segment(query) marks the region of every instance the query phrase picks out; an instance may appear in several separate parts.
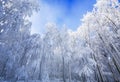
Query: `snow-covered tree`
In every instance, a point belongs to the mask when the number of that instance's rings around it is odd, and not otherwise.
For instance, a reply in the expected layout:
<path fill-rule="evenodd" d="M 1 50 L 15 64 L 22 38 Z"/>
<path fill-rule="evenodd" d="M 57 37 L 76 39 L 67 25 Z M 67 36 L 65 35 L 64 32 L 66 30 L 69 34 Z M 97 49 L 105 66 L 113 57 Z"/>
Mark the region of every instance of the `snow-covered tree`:
<path fill-rule="evenodd" d="M 45 31 L 42 35 L 36 34 L 30 35 L 31 22 L 27 19 L 32 15 L 33 11 L 38 11 L 39 9 L 37 0 L 15 0 L 17 1 L 9 0 L 0 0 L 0 82 L 2 77 L 2 79 L 7 80 L 11 82 L 15 82 L 19 80 L 23 80 L 26 82 L 34 81 L 43 82 L 115 82 L 120 82 L 120 59 L 119 61 L 120 55 L 120 5 L 118 0 L 97 0 L 97 2 L 94 6 L 93 11 L 89 12 L 83 17 L 81 26 L 75 31 L 65 28 L 61 28 L 63 29 L 57 28 L 57 24 L 47 23 Z"/>
<path fill-rule="evenodd" d="M 26 51 L 27 49 L 24 42 L 26 42 L 30 37 L 30 30 L 31 24 L 28 20 L 27 18 L 32 15 L 32 13 L 34 10 L 37 11 L 39 10 L 38 3 L 37 1 L 31 0 L 15 0 L 17 1 L 11 0 L 0 0 L 0 46 L 1 50 L 2 50 L 3 47 L 5 51 L 0 52 L 0 58 L 2 58 L 5 57 L 2 62 L 5 62 L 1 64 L 0 76 L 3 77 L 5 78 L 3 79 L 11 79 L 15 78 L 15 76 L 17 68 L 21 67 L 23 65 L 18 65 L 22 62 L 23 62 L 20 58 L 26 54 Z M 24 67 L 23 68 L 24 70 Z"/>
<path fill-rule="evenodd" d="M 92 12 L 88 12 L 84 17 L 82 21 L 83 21 L 82 25 L 78 30 L 79 33 L 82 32 L 82 37 L 85 37 L 85 40 L 91 49 L 93 53 L 93 57 L 97 64 L 97 68 L 96 68 L 98 72 L 96 74 L 98 78 L 97 80 L 102 81 L 119 81 L 119 77 L 118 79 L 120 72 L 119 59 L 118 59 L 120 55 L 120 52 L 118 44 L 120 44 L 119 41 L 119 25 L 118 21 L 120 20 L 119 18 L 120 14 L 119 7 L 120 9 L 119 2 L 116 0 L 97 0 L 97 2 L 94 6 L 94 8 Z"/>

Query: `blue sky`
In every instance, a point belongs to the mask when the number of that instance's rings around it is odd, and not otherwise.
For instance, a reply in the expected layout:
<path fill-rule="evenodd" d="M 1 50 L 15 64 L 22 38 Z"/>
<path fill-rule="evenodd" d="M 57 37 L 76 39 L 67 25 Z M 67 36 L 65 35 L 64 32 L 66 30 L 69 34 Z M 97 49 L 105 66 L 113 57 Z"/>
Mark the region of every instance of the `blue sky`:
<path fill-rule="evenodd" d="M 33 22 L 32 29 L 32 33 L 40 33 L 43 29 L 44 31 L 45 24 L 50 23 L 54 23 L 59 27 L 57 28 L 62 28 L 64 24 L 67 28 L 74 30 L 76 30 L 81 23 L 80 24 L 80 20 L 87 11 L 91 11 L 93 7 L 93 6 L 96 2 L 96 0 L 40 0 L 40 11 L 38 13 L 34 13 L 34 14 L 31 18 L 32 24 Z"/>

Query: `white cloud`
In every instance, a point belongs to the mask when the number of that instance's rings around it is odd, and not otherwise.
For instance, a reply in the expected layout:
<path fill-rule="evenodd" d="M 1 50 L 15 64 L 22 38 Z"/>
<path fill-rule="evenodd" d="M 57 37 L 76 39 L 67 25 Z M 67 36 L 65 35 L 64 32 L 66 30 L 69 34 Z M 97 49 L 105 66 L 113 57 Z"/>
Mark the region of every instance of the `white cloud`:
<path fill-rule="evenodd" d="M 55 22 L 59 19 L 57 18 L 61 18 L 63 15 L 64 14 L 60 13 L 64 11 L 64 8 L 60 8 L 59 6 L 54 6 L 54 7 L 48 4 L 46 4 L 42 2 L 40 2 L 41 8 L 40 6 L 40 10 L 37 14 L 36 11 L 30 19 L 32 22 L 32 30 L 31 28 L 32 33 L 39 33 L 43 31 L 45 26 L 45 24 L 47 24 L 48 22 L 57 23 Z"/>
<path fill-rule="evenodd" d="M 88 11 L 86 10 L 91 10 L 92 7 L 91 6 L 93 3 L 94 2 L 89 3 L 91 4 L 90 6 L 87 1 L 91 2 L 88 0 L 83 1 L 77 0 L 73 0 L 76 2 L 72 3 L 71 4 L 69 7 L 69 2 L 65 3 L 64 0 L 53 0 L 53 1 L 57 1 L 52 3 L 53 2 L 50 0 L 41 0 L 40 3 L 40 11 L 38 13 L 34 13 L 34 14 L 31 18 L 32 24 L 33 22 L 32 29 L 32 33 L 39 33 L 44 32 L 45 25 L 48 23 L 56 23 L 56 24 L 60 29 L 65 23 L 66 27 L 73 29 L 71 30 L 76 30 L 77 28 L 80 24 L 80 18 L 84 17 L 83 16 L 83 14 L 84 14 Z M 46 1 L 50 1 L 50 3 L 48 2 Z M 64 1 L 61 3 L 59 2 Z"/>

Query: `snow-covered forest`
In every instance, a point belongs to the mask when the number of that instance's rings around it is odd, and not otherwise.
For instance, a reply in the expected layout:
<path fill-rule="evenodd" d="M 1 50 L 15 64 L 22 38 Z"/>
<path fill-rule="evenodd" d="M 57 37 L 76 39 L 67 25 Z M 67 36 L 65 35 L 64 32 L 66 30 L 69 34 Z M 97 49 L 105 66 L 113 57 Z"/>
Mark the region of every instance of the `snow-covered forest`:
<path fill-rule="evenodd" d="M 0 0 L 0 82 L 120 82 L 120 3 L 116 0 L 97 0 L 97 2 L 94 6 L 93 10 L 84 15 L 83 20 L 82 18 L 82 23 L 76 31 L 71 30 L 66 28 L 57 28 L 57 24 L 52 24 L 50 23 L 46 25 L 45 32 L 41 34 L 31 34 L 31 28 L 32 22 L 30 22 L 28 18 L 32 16 L 33 12 L 36 12 L 40 10 L 39 2 L 36 0 Z"/>

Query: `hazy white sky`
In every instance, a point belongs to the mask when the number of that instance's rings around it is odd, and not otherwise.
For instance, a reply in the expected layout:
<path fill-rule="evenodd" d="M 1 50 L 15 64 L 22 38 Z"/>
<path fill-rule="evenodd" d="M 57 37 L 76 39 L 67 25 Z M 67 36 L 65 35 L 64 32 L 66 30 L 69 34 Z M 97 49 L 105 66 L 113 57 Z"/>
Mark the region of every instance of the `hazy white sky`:
<path fill-rule="evenodd" d="M 66 27 L 72 29 L 72 30 L 76 30 L 76 29 L 80 24 L 80 19 L 82 18 L 83 14 L 84 14 L 88 11 L 91 11 L 93 7 L 93 4 L 95 4 L 96 0 L 40 0 L 40 11 L 38 13 L 34 13 L 34 14 L 31 18 L 32 24 L 33 22 L 32 27 L 32 33 L 39 33 L 44 30 L 45 24 L 50 23 L 57 23 L 55 24 L 59 27 L 57 28 L 62 28 L 63 25 L 66 25 Z"/>

